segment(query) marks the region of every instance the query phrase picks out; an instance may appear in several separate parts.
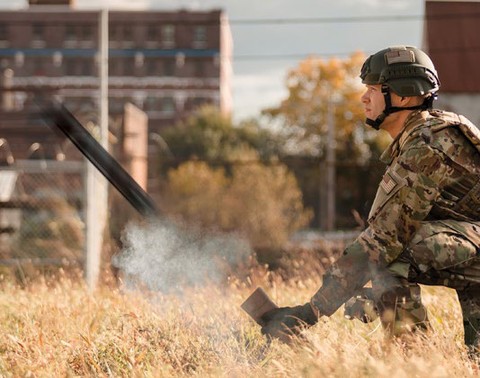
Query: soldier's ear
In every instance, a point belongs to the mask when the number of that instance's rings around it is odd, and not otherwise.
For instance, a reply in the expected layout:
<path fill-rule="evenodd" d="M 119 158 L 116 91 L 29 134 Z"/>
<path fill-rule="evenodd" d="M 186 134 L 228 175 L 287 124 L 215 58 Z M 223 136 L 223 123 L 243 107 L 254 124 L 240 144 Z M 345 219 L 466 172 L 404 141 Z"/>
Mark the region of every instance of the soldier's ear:
<path fill-rule="evenodd" d="M 405 97 L 407 96 L 404 96 L 400 97 L 400 103 L 402 107 L 415 106 L 421 104 L 423 100 L 419 97 L 418 96 L 414 96 L 410 97 L 411 96 Z"/>

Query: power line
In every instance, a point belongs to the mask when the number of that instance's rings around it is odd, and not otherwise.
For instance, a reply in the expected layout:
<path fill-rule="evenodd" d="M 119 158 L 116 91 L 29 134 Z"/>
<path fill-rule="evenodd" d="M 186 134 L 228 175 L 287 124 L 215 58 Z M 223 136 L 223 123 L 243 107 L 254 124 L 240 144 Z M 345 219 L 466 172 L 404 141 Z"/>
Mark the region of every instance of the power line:
<path fill-rule="evenodd" d="M 397 21 L 414 20 L 424 20 L 424 15 L 386 15 L 384 16 L 359 16 L 337 17 L 293 18 L 260 19 L 232 19 L 228 22 L 233 25 L 272 24 L 308 24 L 331 23 L 344 23 L 367 22 Z"/>
<path fill-rule="evenodd" d="M 272 60 L 289 60 L 304 59 L 310 56 L 319 56 L 326 57 L 349 56 L 354 52 L 343 52 L 323 53 L 307 52 L 305 53 L 279 54 L 251 54 L 233 55 L 232 59 L 235 61 L 239 60 L 242 61 L 246 61 L 265 60 L 263 61 Z"/>
<path fill-rule="evenodd" d="M 368 16 L 353 16 L 331 17 L 316 17 L 294 18 L 280 18 L 270 19 L 266 18 L 258 19 L 230 19 L 229 23 L 233 25 L 283 24 L 309 24 L 332 23 L 347 23 L 380 22 L 389 22 L 393 21 L 397 22 L 401 21 L 424 20 L 462 19 L 469 18 L 480 18 L 480 12 L 470 12 L 468 13 L 431 14 L 390 15 Z"/>

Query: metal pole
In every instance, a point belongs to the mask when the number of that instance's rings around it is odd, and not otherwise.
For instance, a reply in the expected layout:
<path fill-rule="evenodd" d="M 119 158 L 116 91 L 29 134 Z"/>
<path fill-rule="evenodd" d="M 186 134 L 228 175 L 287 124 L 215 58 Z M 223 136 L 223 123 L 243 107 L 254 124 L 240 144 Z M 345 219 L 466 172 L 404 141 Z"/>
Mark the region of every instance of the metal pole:
<path fill-rule="evenodd" d="M 100 15 L 100 36 L 99 34 L 100 42 L 100 60 L 99 64 L 100 80 L 99 117 L 99 121 L 101 132 L 101 139 L 100 143 L 108 153 L 108 58 L 108 33 L 109 35 L 108 26 L 108 9 L 102 9 Z"/>
<path fill-rule="evenodd" d="M 333 231 L 335 228 L 335 205 L 336 201 L 335 196 L 336 164 L 335 147 L 335 131 L 334 108 L 333 100 L 329 100 L 328 107 L 327 122 L 328 122 L 326 154 L 326 162 L 327 170 L 326 168 L 327 203 L 327 214 L 326 231 Z"/>
<path fill-rule="evenodd" d="M 103 235 L 106 224 L 107 210 L 107 182 L 101 174 L 97 172 L 91 163 L 87 161 L 86 196 L 87 207 L 86 212 L 86 282 L 90 290 L 95 289 L 97 285 L 100 271 L 101 253 L 103 242 Z M 100 128 L 100 143 L 108 152 L 108 11 L 104 9 L 99 12 L 99 57 L 98 61 L 99 69 L 99 79 L 100 83 L 99 92 L 99 112 L 98 121 Z"/>

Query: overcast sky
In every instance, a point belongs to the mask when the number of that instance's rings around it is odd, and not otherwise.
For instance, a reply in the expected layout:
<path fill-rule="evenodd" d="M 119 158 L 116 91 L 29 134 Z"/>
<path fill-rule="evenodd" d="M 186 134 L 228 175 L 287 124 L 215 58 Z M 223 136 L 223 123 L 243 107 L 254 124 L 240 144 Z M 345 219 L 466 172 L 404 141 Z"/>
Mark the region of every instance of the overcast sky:
<path fill-rule="evenodd" d="M 304 57 L 314 54 L 329 58 L 334 55 L 343 58 L 353 51 L 360 50 L 369 54 L 390 45 L 403 44 L 421 46 L 422 40 L 424 0 L 238 0 L 76 0 L 76 8 L 81 9 L 89 8 L 130 9 L 175 9 L 182 8 L 200 10 L 216 9 L 220 8 L 225 10 L 230 20 L 234 44 L 234 72 L 233 87 L 234 115 L 236 120 L 257 115 L 261 109 L 277 104 L 286 94 L 284 81 L 287 70 L 293 67 Z M 0 0 L 0 9 L 26 8 L 27 0 Z M 243 21 L 256 19 L 277 21 L 273 22 L 250 24 Z M 298 19 L 311 19 L 302 21 Z"/>

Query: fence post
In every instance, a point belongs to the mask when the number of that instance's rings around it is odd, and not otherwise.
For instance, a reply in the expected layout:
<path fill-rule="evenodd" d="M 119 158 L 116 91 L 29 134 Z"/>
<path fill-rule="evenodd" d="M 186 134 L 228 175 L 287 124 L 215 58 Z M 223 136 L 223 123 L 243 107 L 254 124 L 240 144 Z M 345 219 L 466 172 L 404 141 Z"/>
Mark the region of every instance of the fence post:
<path fill-rule="evenodd" d="M 97 287 L 100 270 L 101 258 L 101 252 L 103 244 L 103 235 L 107 222 L 108 187 L 106 179 L 97 171 L 91 163 L 87 161 L 86 176 L 86 243 L 86 281 L 90 290 L 94 290 Z M 99 57 L 98 61 L 100 76 L 99 101 L 100 144 L 108 151 L 108 11 L 104 9 L 99 12 Z"/>

